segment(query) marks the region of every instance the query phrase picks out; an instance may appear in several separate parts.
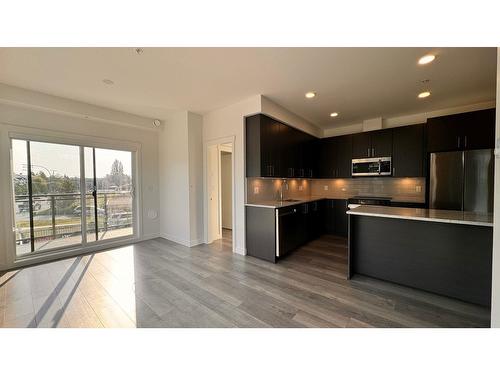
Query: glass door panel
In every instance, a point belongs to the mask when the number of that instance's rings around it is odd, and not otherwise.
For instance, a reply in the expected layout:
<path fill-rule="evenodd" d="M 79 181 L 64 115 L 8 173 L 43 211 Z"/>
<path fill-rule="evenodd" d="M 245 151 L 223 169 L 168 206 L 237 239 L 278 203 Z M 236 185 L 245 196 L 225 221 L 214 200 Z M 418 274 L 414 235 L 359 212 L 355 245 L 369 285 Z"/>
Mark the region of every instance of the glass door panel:
<path fill-rule="evenodd" d="M 85 147 L 84 150 L 85 174 L 85 190 L 86 212 L 85 216 L 86 220 L 86 228 L 87 242 L 97 241 L 96 221 L 95 216 L 95 201 L 94 196 L 95 182 L 94 154 L 94 148 L 89 147 Z"/>
<path fill-rule="evenodd" d="M 31 251 L 31 240 L 30 221 L 31 223 L 27 167 L 28 163 L 27 148 L 27 141 L 23 140 L 12 140 L 12 168 L 14 200 L 14 210 L 16 253 L 18 255 L 29 254 Z"/>
<path fill-rule="evenodd" d="M 80 174 L 80 158 L 78 146 L 30 141 L 30 165 L 33 202 L 32 207 L 34 234 L 34 251 L 63 247 L 81 244 L 82 240 L 81 223 Z"/>
<path fill-rule="evenodd" d="M 21 255 L 37 251 L 77 245 L 82 243 L 80 203 L 80 168 L 79 147 L 75 146 L 22 140 L 12 140 L 13 180 L 15 196 L 16 255 Z"/>
<path fill-rule="evenodd" d="M 97 206 L 98 234 L 99 240 L 130 236 L 134 234 L 134 218 L 132 160 L 132 153 L 128 151 L 122 151 L 107 149 L 95 148 L 95 164 L 97 195 L 96 193 Z"/>

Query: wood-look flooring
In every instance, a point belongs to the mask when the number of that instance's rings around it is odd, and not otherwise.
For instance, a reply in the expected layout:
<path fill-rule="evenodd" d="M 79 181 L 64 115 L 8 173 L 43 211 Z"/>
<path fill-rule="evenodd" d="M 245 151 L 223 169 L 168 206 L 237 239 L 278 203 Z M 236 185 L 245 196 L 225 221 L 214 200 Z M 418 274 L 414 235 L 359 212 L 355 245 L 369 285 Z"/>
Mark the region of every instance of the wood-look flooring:
<path fill-rule="evenodd" d="M 488 309 L 447 298 L 364 277 L 346 280 L 346 240 L 327 235 L 306 245 L 276 264 L 231 253 L 230 231 L 226 231 L 224 238 L 211 244 L 188 248 L 163 239 L 155 239 L 124 247 L 8 272 L 0 277 L 0 327 L 488 327 L 491 313 Z"/>

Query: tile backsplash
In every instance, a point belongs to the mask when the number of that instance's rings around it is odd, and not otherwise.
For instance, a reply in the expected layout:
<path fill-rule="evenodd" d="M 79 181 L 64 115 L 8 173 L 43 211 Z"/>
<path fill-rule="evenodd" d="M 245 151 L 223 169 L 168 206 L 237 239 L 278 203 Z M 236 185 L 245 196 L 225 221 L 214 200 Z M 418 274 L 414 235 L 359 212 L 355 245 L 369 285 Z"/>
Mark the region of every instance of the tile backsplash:
<path fill-rule="evenodd" d="M 366 196 L 389 197 L 396 201 L 425 203 L 425 194 L 426 178 L 402 178 L 380 177 L 370 177 L 368 178 L 326 179 L 314 179 L 310 180 L 302 179 L 287 179 L 288 188 L 285 192 L 287 198 L 306 198 L 312 196 L 343 199 L 359 195 Z M 247 203 L 254 203 L 269 200 L 277 200 L 279 197 L 279 192 L 280 188 L 283 183 L 283 179 L 259 178 L 247 178 Z"/>
<path fill-rule="evenodd" d="M 283 179 L 261 178 L 247 178 L 247 203 L 255 203 L 260 201 L 279 200 L 279 192 L 284 180 Z M 311 196 L 311 180 L 301 179 L 286 179 L 289 188 L 284 193 L 286 198 L 293 198 L 297 199 L 302 198 L 306 198 Z"/>
<path fill-rule="evenodd" d="M 311 195 L 316 196 L 322 196 L 334 198 L 348 198 L 354 196 L 365 196 L 388 197 L 395 201 L 425 203 L 425 194 L 426 178 L 403 178 L 381 177 L 371 177 L 369 178 L 357 178 L 339 179 L 317 180 L 311 180 Z"/>

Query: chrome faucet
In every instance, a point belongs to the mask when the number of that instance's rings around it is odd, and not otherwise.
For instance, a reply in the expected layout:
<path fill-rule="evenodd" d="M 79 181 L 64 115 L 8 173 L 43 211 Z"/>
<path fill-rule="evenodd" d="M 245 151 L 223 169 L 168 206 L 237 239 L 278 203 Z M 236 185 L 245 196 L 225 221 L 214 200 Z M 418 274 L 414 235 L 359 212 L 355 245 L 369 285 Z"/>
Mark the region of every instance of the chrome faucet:
<path fill-rule="evenodd" d="M 284 190 L 285 186 L 287 191 L 288 189 L 288 183 L 286 179 L 283 179 L 280 187 L 279 192 L 280 201 L 283 201 L 285 198 L 285 194 Z"/>

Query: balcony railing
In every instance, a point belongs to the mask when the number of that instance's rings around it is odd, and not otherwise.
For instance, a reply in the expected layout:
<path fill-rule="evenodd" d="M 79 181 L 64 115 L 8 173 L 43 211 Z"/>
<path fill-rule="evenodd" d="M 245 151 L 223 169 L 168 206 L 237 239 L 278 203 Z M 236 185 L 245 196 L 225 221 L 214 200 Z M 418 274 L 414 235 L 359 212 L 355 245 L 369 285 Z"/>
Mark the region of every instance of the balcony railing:
<path fill-rule="evenodd" d="M 33 217 L 34 241 L 50 240 L 81 235 L 82 231 L 82 216 L 81 193 L 64 193 L 62 194 L 33 194 Z M 86 221 L 86 230 L 87 234 L 106 232 L 123 228 L 131 228 L 133 224 L 132 203 L 132 197 L 131 192 L 97 192 L 97 229 L 95 221 L 95 205 L 92 193 L 85 194 L 86 203 L 86 212 L 84 216 Z M 15 231 L 17 244 L 22 244 L 30 241 L 29 195 L 15 195 L 16 225 Z"/>

